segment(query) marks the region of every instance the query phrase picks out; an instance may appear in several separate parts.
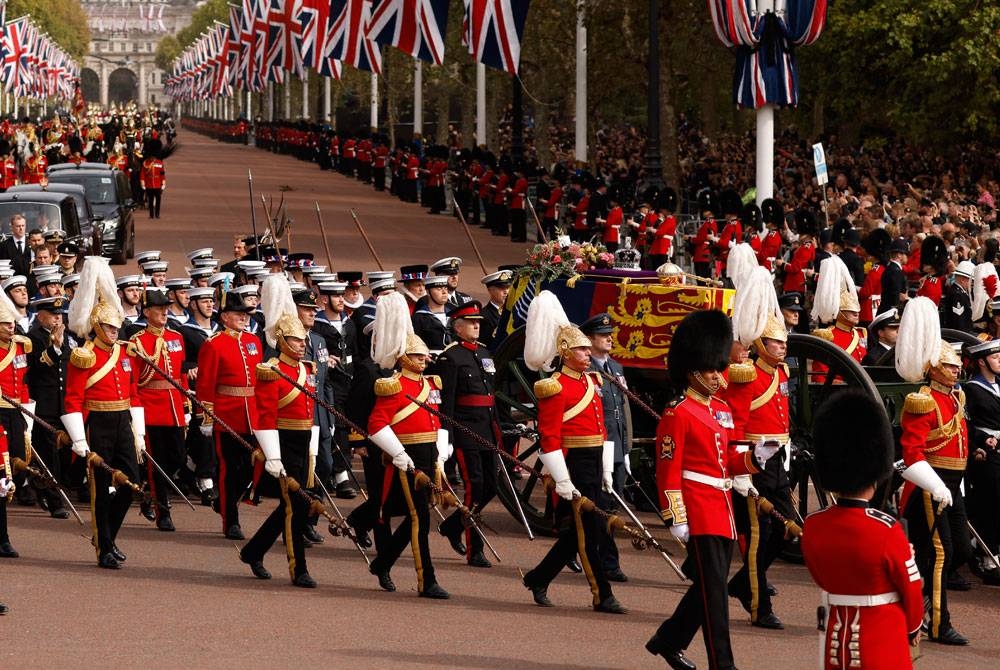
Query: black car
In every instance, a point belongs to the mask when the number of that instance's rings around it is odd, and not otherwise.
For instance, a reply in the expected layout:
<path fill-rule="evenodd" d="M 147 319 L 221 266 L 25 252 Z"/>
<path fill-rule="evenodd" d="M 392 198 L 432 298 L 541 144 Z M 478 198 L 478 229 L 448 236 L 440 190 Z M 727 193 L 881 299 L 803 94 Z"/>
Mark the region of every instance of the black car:
<path fill-rule="evenodd" d="M 25 217 L 28 231 L 34 229 L 49 230 L 60 229 L 65 232 L 67 240 L 86 245 L 86 241 L 82 238 L 76 203 L 71 195 L 63 193 L 36 191 L 0 192 L 0 233 L 7 235 L 11 233 L 10 223 L 13 216 L 19 214 Z"/>
<path fill-rule="evenodd" d="M 4 192 L 8 193 L 41 192 L 64 193 L 73 197 L 77 208 L 78 218 L 80 223 L 81 235 L 86 238 L 91 238 L 95 221 L 95 215 L 89 202 L 86 197 L 86 190 L 82 185 L 63 183 L 50 183 L 45 186 L 38 184 L 23 184 L 10 187 Z"/>
<path fill-rule="evenodd" d="M 67 163 L 50 166 L 46 172 L 50 184 L 63 183 L 82 185 L 102 231 L 102 255 L 110 257 L 113 263 L 123 264 L 134 255 L 134 239 L 135 235 L 133 211 L 137 206 L 132 196 L 128 178 L 125 173 L 106 164 L 85 162 L 78 165 Z"/>

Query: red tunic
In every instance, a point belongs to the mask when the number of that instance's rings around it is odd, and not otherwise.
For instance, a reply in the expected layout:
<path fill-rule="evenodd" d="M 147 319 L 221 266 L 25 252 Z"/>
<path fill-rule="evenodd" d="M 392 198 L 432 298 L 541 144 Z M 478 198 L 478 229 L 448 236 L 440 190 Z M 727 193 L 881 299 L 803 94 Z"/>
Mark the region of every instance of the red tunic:
<path fill-rule="evenodd" d="M 257 369 L 256 403 L 258 415 L 257 428 L 261 430 L 283 429 L 288 430 L 310 430 L 314 422 L 314 400 L 286 380 L 265 369 Z M 303 362 L 293 360 L 282 353 L 278 358 L 269 360 L 269 364 L 276 365 L 286 375 L 294 379 L 311 392 L 315 394 L 315 363 L 311 361 Z"/>
<path fill-rule="evenodd" d="M 589 206 L 589 194 L 584 194 L 577 203 L 573 207 L 574 220 L 573 225 L 574 230 L 582 231 L 587 229 L 586 217 Z"/>
<path fill-rule="evenodd" d="M 919 461 L 927 461 L 934 469 L 965 471 L 969 446 L 967 422 L 964 417 L 965 395 L 961 389 L 949 389 L 932 381 L 929 387 L 922 387 L 919 394 L 908 394 L 899 421 L 903 433 L 900 440 L 904 464 L 908 467 Z M 907 480 L 904 485 L 899 509 L 904 510 L 910 496 L 917 487 Z"/>
<path fill-rule="evenodd" d="M 849 668 L 898 669 L 912 668 L 907 636 L 919 630 L 923 617 L 922 583 L 907 540 L 900 525 L 889 515 L 868 508 L 864 502 L 842 499 L 839 503 L 809 515 L 805 520 L 801 543 L 803 557 L 813 579 L 822 590 L 833 596 L 874 596 L 894 593 L 899 597 L 897 602 L 869 606 L 829 604 L 822 656 L 826 670 L 845 670 Z"/>
<path fill-rule="evenodd" d="M 711 249 L 712 243 L 709 237 L 718 235 L 717 226 L 715 220 L 706 220 L 700 227 L 697 232 L 693 241 L 694 250 L 692 258 L 693 262 L 710 262 L 711 258 Z"/>
<path fill-rule="evenodd" d="M 657 226 L 650 249 L 650 255 L 669 255 L 670 253 L 677 224 L 676 218 L 672 215 L 668 216 Z"/>
<path fill-rule="evenodd" d="M 140 181 L 143 189 L 161 189 L 166 186 L 165 170 L 163 162 L 156 158 L 148 158 L 143 162 L 140 174 Z"/>
<path fill-rule="evenodd" d="M 580 373 L 565 367 L 545 380 L 536 383 L 535 388 L 538 399 L 538 428 L 540 435 L 540 445 L 543 452 L 547 453 L 562 449 L 565 455 L 567 449 L 581 447 L 601 447 L 606 439 L 602 400 L 598 390 L 601 385 L 601 378 L 594 372 Z"/>
<path fill-rule="evenodd" d="M 725 393 L 725 398 L 731 409 L 735 426 L 732 437 L 739 440 L 747 439 L 756 441 L 761 436 L 784 437 L 784 441 L 788 441 L 789 425 L 788 396 L 789 398 L 787 366 L 782 364 L 775 368 L 758 358 L 754 365 L 755 376 L 752 381 L 745 383 L 729 380 L 729 385 Z M 752 404 L 758 407 L 752 408 Z"/>
<path fill-rule="evenodd" d="M 726 223 L 721 234 L 717 245 L 718 253 L 718 259 L 724 266 L 727 261 L 730 250 L 730 243 L 737 244 L 742 241 L 742 227 L 740 222 L 734 219 Z"/>
<path fill-rule="evenodd" d="M 563 197 L 563 188 L 556 186 L 558 187 L 553 188 L 549 196 L 544 205 L 545 209 L 544 214 L 545 219 L 557 219 L 557 208 Z"/>
<path fill-rule="evenodd" d="M 603 240 L 605 244 L 619 244 L 620 229 L 623 221 L 623 213 L 620 206 L 616 206 L 610 210 L 603 225 Z"/>
<path fill-rule="evenodd" d="M 774 260 L 780 255 L 782 246 L 782 239 L 780 233 L 775 230 L 769 230 L 762 240 L 758 236 L 754 236 L 761 241 L 757 254 L 758 263 L 766 268 L 771 272 L 774 268 Z"/>
<path fill-rule="evenodd" d="M 374 434 L 389 425 L 403 445 L 435 443 L 437 438 L 437 431 L 441 426 L 437 418 L 408 399 L 407 395 L 433 406 L 440 405 L 440 379 L 435 376 L 424 376 L 405 370 L 392 378 L 376 382 L 376 401 L 368 422 L 368 432 Z M 393 381 L 398 381 L 398 388 Z"/>
<path fill-rule="evenodd" d="M 2 173 L 0 185 L 0 188 L 6 189 L 18 184 L 18 178 L 16 162 L 11 158 L 3 160 L 2 167 Z"/>
<path fill-rule="evenodd" d="M 110 347 L 99 341 L 88 341 L 84 346 L 74 350 L 67 368 L 64 407 L 67 414 L 81 412 L 86 417 L 89 411 L 114 411 L 142 406 L 136 382 L 132 360 L 122 346 L 117 344 Z"/>
<path fill-rule="evenodd" d="M 511 190 L 510 197 L 510 208 L 519 210 L 524 209 L 525 205 L 524 199 L 528 188 L 528 183 L 527 179 L 522 177 L 517 180 Z"/>
<path fill-rule="evenodd" d="M 133 356 L 132 364 L 138 375 L 137 384 L 139 396 L 145 409 L 145 421 L 147 425 L 179 427 L 185 426 L 186 398 L 156 371 L 137 356 Z M 168 328 L 158 330 L 148 326 L 131 337 L 131 341 L 138 351 L 155 362 L 158 367 L 168 374 L 183 387 L 187 389 L 187 375 L 182 372 L 182 367 L 185 360 L 184 340 L 181 334 Z"/>
<path fill-rule="evenodd" d="M 805 293 L 806 283 L 805 270 L 812 267 L 815 259 L 815 249 L 811 241 L 798 247 L 794 253 L 791 260 L 784 265 L 785 276 L 783 288 L 785 292 L 794 292 Z"/>
<path fill-rule="evenodd" d="M 24 381 L 28 363 L 27 356 L 31 348 L 31 342 L 29 338 L 15 334 L 8 344 L 0 344 L 0 390 L 5 396 L 23 403 L 29 401 L 29 390 Z M 7 403 L 0 401 L 0 406 L 11 407 Z"/>
<path fill-rule="evenodd" d="M 197 398 L 237 432 L 246 435 L 258 426 L 257 405 L 254 399 L 255 374 L 256 366 L 263 360 L 259 341 L 256 336 L 243 332 L 238 332 L 227 329 L 213 335 L 206 340 L 199 351 Z M 206 416 L 205 423 L 209 424 L 213 421 Z"/>
<path fill-rule="evenodd" d="M 921 281 L 917 291 L 917 297 L 927 297 L 933 301 L 935 306 L 939 306 L 941 301 L 943 282 L 941 277 L 934 275 L 925 275 Z"/>
<path fill-rule="evenodd" d="M 504 173 L 501 173 L 498 178 L 496 184 L 496 189 L 493 195 L 493 204 L 498 205 L 503 205 L 506 201 L 506 192 L 509 181 L 508 175 Z"/>
<path fill-rule="evenodd" d="M 877 263 L 872 265 L 859 292 L 859 299 L 861 308 L 860 313 L 860 321 L 863 323 L 870 323 L 878 311 L 881 301 L 881 287 L 882 277 L 885 270 L 885 266 Z"/>
<path fill-rule="evenodd" d="M 689 389 L 682 400 L 665 410 L 657 429 L 657 483 L 664 519 L 673 518 L 675 523 L 688 523 L 690 535 L 716 535 L 735 540 L 736 532 L 730 491 L 685 476 L 685 472 L 725 481 L 734 475 L 754 473 L 758 471 L 753 462 L 752 452 L 738 453 L 735 444 L 730 442 L 734 419 L 727 403 L 715 397 L 706 398 Z"/>

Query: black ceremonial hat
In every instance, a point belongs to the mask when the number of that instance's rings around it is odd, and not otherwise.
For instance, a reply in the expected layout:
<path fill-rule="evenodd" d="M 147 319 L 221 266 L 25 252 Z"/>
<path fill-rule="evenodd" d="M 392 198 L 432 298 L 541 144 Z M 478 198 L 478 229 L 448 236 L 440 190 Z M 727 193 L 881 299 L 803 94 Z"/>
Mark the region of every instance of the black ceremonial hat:
<path fill-rule="evenodd" d="M 819 407 L 813 422 L 813 443 L 818 483 L 826 490 L 844 494 L 857 493 L 887 477 L 892 468 L 893 437 L 888 417 L 883 404 L 864 391 L 851 389 L 833 395 Z"/>
<path fill-rule="evenodd" d="M 668 355 L 668 373 L 677 390 L 687 386 L 687 373 L 704 370 L 722 370 L 727 367 L 733 340 L 730 318 L 719 310 L 697 310 L 688 314 L 681 322 L 673 334 Z"/>
<path fill-rule="evenodd" d="M 764 223 L 761 208 L 752 202 L 745 205 L 739 219 L 743 225 L 759 232 L 763 231 Z"/>

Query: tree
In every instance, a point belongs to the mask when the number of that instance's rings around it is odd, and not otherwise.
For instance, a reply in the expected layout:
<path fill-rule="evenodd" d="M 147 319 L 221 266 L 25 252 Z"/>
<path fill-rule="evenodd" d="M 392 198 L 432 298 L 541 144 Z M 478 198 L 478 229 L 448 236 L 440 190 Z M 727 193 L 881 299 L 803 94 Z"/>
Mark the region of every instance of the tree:
<path fill-rule="evenodd" d="M 6 15 L 9 20 L 29 15 L 40 31 L 48 33 L 49 37 L 73 59 L 80 63 L 89 50 L 90 36 L 87 17 L 78 0 L 10 0 L 7 4 Z"/>

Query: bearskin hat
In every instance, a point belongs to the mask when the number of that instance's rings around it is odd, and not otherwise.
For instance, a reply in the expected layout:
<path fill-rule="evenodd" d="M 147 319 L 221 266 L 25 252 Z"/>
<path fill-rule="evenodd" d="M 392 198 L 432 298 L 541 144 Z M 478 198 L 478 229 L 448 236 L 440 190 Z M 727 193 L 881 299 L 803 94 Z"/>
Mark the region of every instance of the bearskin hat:
<path fill-rule="evenodd" d="M 764 227 L 764 223 L 761 208 L 752 202 L 744 206 L 740 216 L 740 220 L 744 227 L 758 231 L 758 233 L 763 231 Z"/>
<path fill-rule="evenodd" d="M 729 317 L 717 310 L 697 310 L 688 314 L 677 327 L 672 338 L 668 355 L 668 373 L 676 389 L 680 390 L 687 386 L 687 373 L 704 370 L 723 370 L 727 367 L 733 340 L 732 326 Z"/>
<path fill-rule="evenodd" d="M 710 212 L 714 215 L 719 213 L 718 198 L 712 191 L 705 189 L 698 194 L 699 213 Z"/>
<path fill-rule="evenodd" d="M 862 246 L 866 253 L 885 264 L 889 247 L 892 241 L 891 235 L 885 229 L 877 228 L 870 232 L 866 238 L 862 241 Z"/>
<path fill-rule="evenodd" d="M 840 246 L 845 246 L 845 238 L 849 231 L 853 229 L 851 222 L 845 218 L 839 218 L 834 224 L 832 230 L 832 242 Z"/>
<path fill-rule="evenodd" d="M 725 189 L 719 195 L 719 206 L 723 215 L 740 215 L 742 207 L 742 201 L 738 193 L 732 189 Z"/>
<path fill-rule="evenodd" d="M 818 224 L 814 213 L 810 210 L 802 208 L 795 211 L 795 220 L 796 232 L 800 235 L 809 235 L 815 237 L 818 231 Z"/>
<path fill-rule="evenodd" d="M 657 190 L 654 186 L 649 186 L 642 191 L 639 199 L 641 204 L 646 204 L 651 206 L 655 203 L 659 204 L 659 195 Z M 675 199 L 676 195 L 674 195 Z"/>
<path fill-rule="evenodd" d="M 852 389 L 834 394 L 819 407 L 813 421 L 813 442 L 816 464 L 816 475 L 819 483 L 824 489 L 842 494 L 854 494 L 882 481 L 891 473 L 894 442 L 888 416 L 882 403 L 861 389 Z"/>
<path fill-rule="evenodd" d="M 159 158 L 162 150 L 162 142 L 158 139 L 149 139 L 144 142 L 143 149 L 143 155 L 147 157 L 152 157 Z"/>
<path fill-rule="evenodd" d="M 658 211 L 663 210 L 673 214 L 676 210 L 678 205 L 678 200 L 676 192 L 671 188 L 665 186 L 656 196 L 656 208 Z"/>
<path fill-rule="evenodd" d="M 946 273 L 949 256 L 946 243 L 939 237 L 931 235 L 923 240 L 920 251 L 920 263 L 921 269 L 925 271 L 928 267 L 932 268 L 933 273 L 937 275 L 943 275 Z"/>
<path fill-rule="evenodd" d="M 782 224 L 784 216 L 783 208 L 781 204 L 773 198 L 768 198 L 763 200 L 760 206 L 763 221 L 767 224 L 778 226 Z"/>

